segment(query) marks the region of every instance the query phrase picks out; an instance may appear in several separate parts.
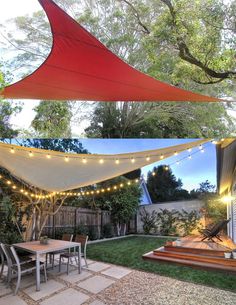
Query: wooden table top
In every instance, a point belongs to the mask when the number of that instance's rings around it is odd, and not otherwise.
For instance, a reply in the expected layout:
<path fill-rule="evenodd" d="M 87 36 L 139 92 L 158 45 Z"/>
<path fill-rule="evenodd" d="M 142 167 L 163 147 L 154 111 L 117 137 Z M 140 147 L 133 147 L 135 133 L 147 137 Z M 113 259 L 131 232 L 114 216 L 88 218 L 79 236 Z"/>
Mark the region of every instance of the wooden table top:
<path fill-rule="evenodd" d="M 48 244 L 41 244 L 40 241 L 35 241 L 19 243 L 13 244 L 14 247 L 28 251 L 32 253 L 38 253 L 38 254 L 56 251 L 80 246 L 80 243 L 66 241 L 60 240 L 49 239 L 48 242 Z"/>

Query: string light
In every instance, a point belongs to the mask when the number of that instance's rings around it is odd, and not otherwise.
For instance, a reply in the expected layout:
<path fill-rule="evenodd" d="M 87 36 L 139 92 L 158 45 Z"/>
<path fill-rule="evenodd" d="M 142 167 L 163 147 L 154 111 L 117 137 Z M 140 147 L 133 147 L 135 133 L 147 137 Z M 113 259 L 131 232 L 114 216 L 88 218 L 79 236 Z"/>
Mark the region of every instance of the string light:
<path fill-rule="evenodd" d="M 148 155 L 146 158 L 146 161 L 150 161 L 150 157 Z"/>
<path fill-rule="evenodd" d="M 83 158 L 82 161 L 85 165 L 87 163 L 87 159 L 85 158 Z"/>
<path fill-rule="evenodd" d="M 14 148 L 11 148 L 10 151 L 13 155 L 15 152 Z"/>
<path fill-rule="evenodd" d="M 178 152 L 176 150 L 174 154 L 176 157 L 178 154 Z"/>
<path fill-rule="evenodd" d="M 29 157 L 33 157 L 34 155 L 30 150 L 29 155 Z"/>
<path fill-rule="evenodd" d="M 169 166 L 165 166 L 164 168 L 167 172 L 169 170 Z"/>
<path fill-rule="evenodd" d="M 131 159 L 132 164 L 133 163 L 135 163 L 135 160 L 133 156 Z"/>
<path fill-rule="evenodd" d="M 104 159 L 100 159 L 99 162 L 101 164 L 103 164 L 104 163 Z"/>
<path fill-rule="evenodd" d="M 192 156 L 190 155 L 189 154 L 188 159 L 192 159 Z"/>
<path fill-rule="evenodd" d="M 161 160 L 164 159 L 164 155 L 161 155 L 160 158 Z"/>
<path fill-rule="evenodd" d="M 64 159 L 66 161 L 64 162 L 69 162 L 69 159 L 67 155 Z"/>
<path fill-rule="evenodd" d="M 51 159 L 51 155 L 49 154 L 47 154 L 47 157 L 46 155 L 47 159 Z"/>
<path fill-rule="evenodd" d="M 203 148 L 199 151 L 202 153 L 204 153 L 205 152 Z"/>
<path fill-rule="evenodd" d="M 188 148 L 188 152 L 191 152 L 192 150 L 192 148 Z"/>
<path fill-rule="evenodd" d="M 115 165 L 116 163 L 118 165 L 120 162 L 119 158 L 118 160 L 117 158 L 115 161 Z"/>

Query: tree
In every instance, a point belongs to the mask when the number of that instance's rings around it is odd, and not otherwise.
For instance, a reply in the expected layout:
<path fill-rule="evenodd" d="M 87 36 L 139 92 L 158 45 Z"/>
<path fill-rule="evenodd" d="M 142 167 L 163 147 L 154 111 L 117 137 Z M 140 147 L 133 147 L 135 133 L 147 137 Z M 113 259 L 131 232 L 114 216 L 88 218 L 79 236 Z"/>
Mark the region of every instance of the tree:
<path fill-rule="evenodd" d="M 176 200 L 185 199 L 184 195 L 183 197 L 182 182 L 179 178 L 178 181 L 172 172 L 172 171 L 168 166 L 168 170 L 166 166 L 167 165 L 161 165 L 153 168 L 152 172 L 148 172 L 147 179 L 147 187 L 153 202 L 160 202 Z M 179 191 L 181 195 L 180 197 L 179 195 Z M 189 196 L 187 193 L 187 199 Z M 152 174 L 155 173 L 155 175 Z"/>
<path fill-rule="evenodd" d="M 21 111 L 21 107 L 20 105 L 11 103 L 4 100 L 0 98 L 0 138 L 10 138 L 18 135 L 18 131 L 13 129 L 10 123 L 10 119 L 12 115 L 19 113 Z M 0 69 L 0 93 L 2 88 L 4 87 L 6 82 L 5 78 L 3 74 Z"/>
<path fill-rule="evenodd" d="M 234 120 L 229 116 L 220 103 L 211 104 L 211 110 L 209 113 L 209 104 L 205 103 L 143 103 L 131 102 L 115 103 L 113 102 L 101 103 L 96 104 L 95 108 L 92 114 L 92 119 L 89 127 L 85 128 L 86 136 L 96 138 L 100 137 L 105 138 L 147 138 L 154 137 L 158 138 L 179 137 L 187 137 L 191 138 L 206 137 L 220 137 L 224 135 L 229 135 L 234 132 Z"/>
<path fill-rule="evenodd" d="M 4 175 L 5 179 L 0 179 L 0 194 L 5 197 L 9 197 L 12 203 L 12 209 L 15 211 L 14 216 L 14 223 L 18 228 L 23 239 L 26 240 L 38 239 L 41 235 L 49 217 L 57 214 L 57 213 L 68 198 L 68 193 L 51 193 L 50 195 L 46 192 L 37 188 L 22 180 L 13 176 L 9 172 L 2 168 L 0 168 L 0 172 Z M 46 139 L 28 139 L 20 141 L 21 145 L 44 149 L 50 149 L 64 152 L 87 153 L 89 152 L 85 149 L 84 149 L 81 143 L 78 139 L 52 139 L 54 140 Z M 3 180 L 7 180 L 11 181 L 10 185 L 5 184 Z M 14 188 L 10 186 L 18 186 L 19 187 Z"/>
<path fill-rule="evenodd" d="M 234 59 L 235 31 L 234 17 L 235 1 L 222 5 L 221 0 L 201 0 L 196 3 L 183 0 L 173 2 L 165 0 L 156 1 L 152 0 L 132 1 L 132 5 L 126 0 L 105 0 L 91 1 L 85 0 L 79 3 L 74 0 L 58 0 L 57 2 L 93 34 L 104 43 L 116 54 L 135 67 L 158 79 L 186 89 L 194 90 L 198 92 L 222 97 L 222 92 L 227 96 L 235 97 L 235 79 L 234 75 L 235 63 Z M 96 104 L 90 125 L 86 132 L 88 136 L 97 137 L 224 137 L 231 135 L 235 128 L 235 122 L 227 114 L 227 109 L 233 108 L 232 104 L 192 103 L 164 103 L 156 104 L 155 108 L 149 102 L 138 106 L 131 102 L 124 107 L 121 103 Z M 33 71 L 32 63 L 40 63 L 48 55 L 51 44 L 51 39 L 49 26 L 42 12 L 38 12 L 31 16 L 15 18 L 14 22 L 17 29 L 21 31 L 21 37 L 14 38 L 14 34 L 7 33 L 6 37 L 15 48 L 20 50 L 11 64 L 15 66 L 23 65 L 28 67 L 29 71 Z"/>
<path fill-rule="evenodd" d="M 38 132 L 41 137 L 48 138 L 67 138 L 71 137 L 71 133 L 70 122 L 72 117 L 72 113 L 70 107 L 70 106 L 67 102 L 63 102 L 53 101 L 49 102 L 41 101 L 39 105 L 34 109 L 37 113 L 35 117 L 32 122 L 32 127 Z"/>

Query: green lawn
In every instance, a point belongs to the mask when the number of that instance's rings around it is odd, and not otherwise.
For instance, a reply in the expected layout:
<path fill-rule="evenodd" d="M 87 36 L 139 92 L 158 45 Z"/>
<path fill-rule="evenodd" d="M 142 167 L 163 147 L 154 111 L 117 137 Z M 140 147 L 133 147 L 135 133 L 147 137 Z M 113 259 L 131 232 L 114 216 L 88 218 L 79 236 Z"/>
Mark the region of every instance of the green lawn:
<path fill-rule="evenodd" d="M 162 263 L 145 261 L 142 259 L 142 255 L 163 245 L 167 239 L 165 238 L 143 237 L 134 236 L 118 240 L 102 242 L 88 245 L 87 252 L 88 258 L 100 261 L 111 263 L 128 267 L 135 269 L 154 273 L 174 278 L 181 280 L 210 286 L 233 291 L 236 291 L 236 276 L 218 272 L 207 271 L 166 263 Z"/>

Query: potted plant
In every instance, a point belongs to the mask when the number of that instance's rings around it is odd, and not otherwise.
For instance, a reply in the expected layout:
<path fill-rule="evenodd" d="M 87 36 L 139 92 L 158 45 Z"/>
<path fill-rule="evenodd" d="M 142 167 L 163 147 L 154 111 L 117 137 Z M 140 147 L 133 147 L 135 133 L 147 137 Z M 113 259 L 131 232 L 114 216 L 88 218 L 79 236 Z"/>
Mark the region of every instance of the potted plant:
<path fill-rule="evenodd" d="M 44 236 L 40 237 L 40 244 L 48 244 L 48 237 L 47 236 Z"/>
<path fill-rule="evenodd" d="M 231 252 L 224 252 L 224 256 L 226 259 L 230 259 L 231 257 Z"/>
<path fill-rule="evenodd" d="M 232 252 L 233 259 L 236 259 L 236 250 L 235 248 Z"/>

